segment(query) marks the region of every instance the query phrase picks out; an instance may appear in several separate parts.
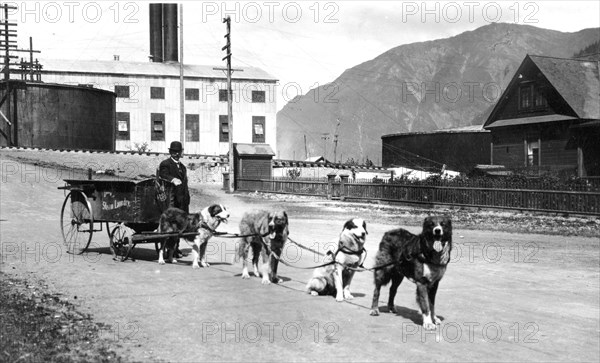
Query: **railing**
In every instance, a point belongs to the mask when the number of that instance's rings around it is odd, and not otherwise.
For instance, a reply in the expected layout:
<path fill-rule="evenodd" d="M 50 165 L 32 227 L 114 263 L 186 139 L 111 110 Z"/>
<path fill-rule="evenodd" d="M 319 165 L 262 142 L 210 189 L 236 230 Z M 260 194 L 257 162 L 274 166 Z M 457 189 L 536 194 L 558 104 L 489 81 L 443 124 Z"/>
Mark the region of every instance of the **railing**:
<path fill-rule="evenodd" d="M 329 181 L 313 181 L 281 180 L 263 180 L 237 179 L 238 190 L 245 191 L 256 191 L 291 194 L 320 196 L 332 199 L 378 200 L 383 201 L 412 203 L 432 205 L 445 205 L 510 209 L 514 210 L 577 214 L 600 215 L 600 191 L 590 191 L 550 190 L 535 189 L 462 186 L 422 185 L 396 182 L 388 183 L 365 183 L 349 182 L 346 177 L 338 181 L 331 177 Z"/>

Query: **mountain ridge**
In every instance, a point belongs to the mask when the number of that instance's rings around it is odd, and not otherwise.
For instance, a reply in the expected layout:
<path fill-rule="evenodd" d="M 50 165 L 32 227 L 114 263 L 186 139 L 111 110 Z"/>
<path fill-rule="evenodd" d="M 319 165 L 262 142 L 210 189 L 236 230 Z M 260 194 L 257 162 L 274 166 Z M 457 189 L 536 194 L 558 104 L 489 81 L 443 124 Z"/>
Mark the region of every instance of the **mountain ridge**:
<path fill-rule="evenodd" d="M 493 23 L 445 38 L 396 46 L 372 59 L 345 70 L 333 81 L 316 88 L 286 104 L 277 114 L 277 138 L 279 157 L 285 159 L 305 159 L 305 149 L 310 156 L 323 155 L 331 161 L 343 162 L 352 157 L 355 161 L 374 160 L 376 165 L 381 159 L 381 135 L 405 132 L 428 131 L 481 124 L 527 53 L 567 58 L 600 38 L 600 28 L 589 28 L 569 33 L 518 24 Z M 334 141 L 338 134 L 337 149 Z M 308 141 L 305 147 L 303 134 Z"/>

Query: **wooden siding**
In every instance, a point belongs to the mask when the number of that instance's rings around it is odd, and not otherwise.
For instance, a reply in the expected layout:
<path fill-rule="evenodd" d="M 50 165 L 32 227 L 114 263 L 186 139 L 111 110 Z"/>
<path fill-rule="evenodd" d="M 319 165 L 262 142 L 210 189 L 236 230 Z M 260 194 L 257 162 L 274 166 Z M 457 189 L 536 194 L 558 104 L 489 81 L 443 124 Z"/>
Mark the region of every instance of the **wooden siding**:
<path fill-rule="evenodd" d="M 236 178 L 263 179 L 267 179 L 271 178 L 272 174 L 271 161 L 271 157 L 258 157 L 254 156 L 250 158 L 248 157 L 242 157 L 238 159 L 238 163 L 237 167 L 238 173 L 236 173 Z"/>
<path fill-rule="evenodd" d="M 171 141 L 180 139 L 180 90 L 178 78 L 162 76 L 151 77 L 145 76 L 125 76 L 94 74 L 57 74 L 49 73 L 44 75 L 44 81 L 68 84 L 91 84 L 97 88 L 114 91 L 116 85 L 130 85 L 130 98 L 117 98 L 116 112 L 130 112 L 130 140 L 116 140 L 116 150 L 133 150 L 136 143 L 147 142 L 151 151 L 166 152 Z M 232 83 L 233 91 L 233 134 L 234 142 L 245 143 L 252 143 L 252 116 L 265 116 L 265 141 L 276 153 L 276 86 L 275 82 L 237 80 Z M 226 88 L 226 81 L 203 79 L 185 79 L 183 87 L 199 89 L 199 100 L 184 100 L 184 114 L 195 114 L 199 116 L 199 141 L 184 143 L 185 152 L 189 154 L 223 155 L 228 153 L 228 142 L 220 142 L 219 133 L 219 115 L 227 114 L 227 102 L 219 102 L 219 89 Z M 165 113 L 165 141 L 151 141 L 150 113 Z M 252 90 L 265 90 L 265 103 L 252 102 Z M 151 99 L 151 87 L 164 87 L 165 99 Z"/>
<path fill-rule="evenodd" d="M 491 132 L 456 132 L 454 133 L 437 133 L 411 134 L 382 137 L 382 166 L 387 167 L 393 165 L 428 167 L 441 169 L 442 164 L 446 164 L 448 169 L 452 170 L 468 172 L 477 164 L 490 164 L 490 152 Z M 424 159 L 429 159 L 436 162 L 430 162 Z"/>

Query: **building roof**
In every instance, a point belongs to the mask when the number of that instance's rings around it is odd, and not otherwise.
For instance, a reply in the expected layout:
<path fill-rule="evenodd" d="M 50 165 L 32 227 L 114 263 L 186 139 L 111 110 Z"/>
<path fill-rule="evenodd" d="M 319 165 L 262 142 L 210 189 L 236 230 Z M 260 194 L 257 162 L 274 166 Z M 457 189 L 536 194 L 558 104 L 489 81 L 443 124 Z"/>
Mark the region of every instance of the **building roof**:
<path fill-rule="evenodd" d="M 477 133 L 481 132 L 485 133 L 490 132 L 482 128 L 482 125 L 472 125 L 474 126 L 469 126 L 454 128 L 434 130 L 432 131 L 423 131 L 415 132 L 397 133 L 384 135 L 380 138 L 385 138 L 390 137 L 411 135 L 430 134 L 435 134 L 458 133 Z"/>
<path fill-rule="evenodd" d="M 310 162 L 328 162 L 325 158 L 324 156 L 314 156 L 306 159 L 305 161 Z"/>
<path fill-rule="evenodd" d="M 524 72 L 532 66 L 536 67 L 561 96 L 579 119 L 600 119 L 600 81 L 599 62 L 593 61 L 561 58 L 533 55 L 527 55 L 515 73 L 511 81 L 497 103 L 484 124 L 484 128 L 531 123 L 536 119 L 546 122 L 574 119 L 567 116 L 558 115 L 552 120 L 543 118 L 527 117 L 504 120 L 496 120 L 496 113 L 503 108 L 507 93 L 513 92 L 518 85 L 519 75 Z"/>
<path fill-rule="evenodd" d="M 497 120 L 486 127 L 493 128 L 497 127 L 518 125 L 542 123 L 558 121 L 572 120 L 576 119 L 575 117 L 557 114 L 550 114 L 552 115 L 547 115 L 528 117 L 508 119 Z"/>
<path fill-rule="evenodd" d="M 254 144 L 236 143 L 235 148 L 239 156 L 240 155 L 257 155 L 272 156 L 276 156 L 270 145 L 266 144 Z"/>
<path fill-rule="evenodd" d="M 561 95 L 580 118 L 587 119 L 600 119 L 600 79 L 598 62 L 582 60 L 557 58 L 541 56 L 531 55 L 529 57 L 536 65 L 552 85 Z"/>
<path fill-rule="evenodd" d="M 39 61 L 43 64 L 42 74 L 47 72 L 58 73 L 112 74 L 113 75 L 132 76 L 132 75 L 154 77 L 180 77 L 180 63 L 138 62 L 114 61 L 82 60 L 72 60 L 44 59 Z M 223 66 L 195 65 L 184 63 L 184 78 L 200 78 L 227 79 L 224 71 L 212 69 L 214 68 L 223 68 Z M 274 82 L 278 79 L 259 68 L 255 67 L 245 67 L 241 68 L 235 67 L 244 71 L 235 71 L 232 76 L 232 80 L 257 80 Z"/>

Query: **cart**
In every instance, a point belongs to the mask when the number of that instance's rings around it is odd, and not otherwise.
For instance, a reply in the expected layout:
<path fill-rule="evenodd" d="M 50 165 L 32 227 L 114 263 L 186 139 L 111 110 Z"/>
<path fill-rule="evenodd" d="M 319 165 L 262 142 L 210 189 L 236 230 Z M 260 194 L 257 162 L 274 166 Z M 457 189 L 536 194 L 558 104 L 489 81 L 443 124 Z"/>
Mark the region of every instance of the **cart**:
<path fill-rule="evenodd" d="M 67 191 L 62 207 L 60 220 L 63 239 L 68 252 L 74 254 L 84 253 L 90 245 L 94 232 L 101 232 L 105 227 L 110 241 L 110 249 L 114 259 L 124 261 L 128 258 L 136 244 L 154 242 L 157 252 L 161 241 L 166 235 L 155 233 L 161 213 L 167 206 L 170 199 L 170 191 L 167 187 L 167 205 L 159 205 L 156 199 L 155 182 L 154 177 L 141 180 L 105 179 L 65 179 L 65 186 L 58 188 Z"/>

